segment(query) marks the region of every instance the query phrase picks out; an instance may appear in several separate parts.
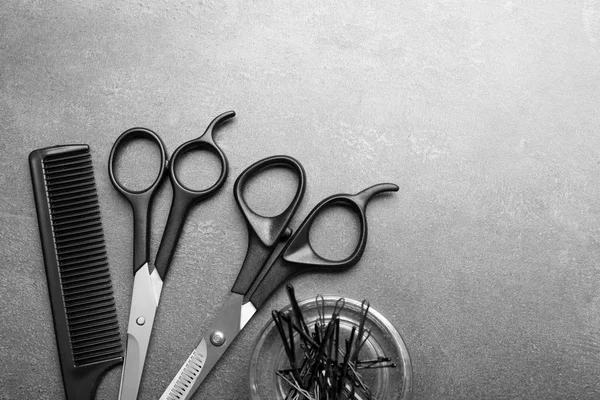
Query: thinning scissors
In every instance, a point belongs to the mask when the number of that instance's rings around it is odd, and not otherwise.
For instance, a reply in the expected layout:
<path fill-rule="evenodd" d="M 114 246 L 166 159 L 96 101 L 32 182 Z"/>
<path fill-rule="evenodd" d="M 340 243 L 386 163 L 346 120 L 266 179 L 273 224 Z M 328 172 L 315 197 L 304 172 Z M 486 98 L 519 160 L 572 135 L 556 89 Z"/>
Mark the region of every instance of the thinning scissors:
<path fill-rule="evenodd" d="M 234 186 L 234 197 L 245 218 L 248 228 L 249 238 L 247 254 L 232 289 L 230 297 L 198 345 L 188 358 L 163 394 L 160 400 L 173 400 L 190 399 L 194 393 L 235 338 L 272 293 L 283 283 L 294 275 L 311 270 L 319 270 L 342 271 L 356 264 L 362 256 L 367 242 L 367 225 L 366 208 L 370 199 L 378 193 L 398 190 L 398 186 L 388 183 L 374 185 L 354 195 L 344 194 L 333 195 L 323 200 L 315 206 L 293 235 L 288 226 L 303 196 L 305 189 L 305 172 L 299 161 L 287 156 L 274 156 L 259 161 L 247 168 L 237 179 Z M 347 206 L 358 215 L 360 223 L 360 237 L 352 254 L 343 260 L 331 260 L 323 257 L 314 251 L 309 240 L 309 233 L 314 221 L 323 210 L 332 205 L 340 205 Z M 298 185 L 293 199 L 284 211 L 277 216 L 267 217 L 258 214 L 249 207 L 243 196 L 243 189 L 248 180 L 262 171 L 274 167 L 290 168 L 298 179 Z M 282 249 L 275 257 L 274 252 L 280 248 Z M 272 263 L 267 263 L 271 257 Z"/>
<path fill-rule="evenodd" d="M 153 131 L 143 128 L 134 128 L 126 131 L 115 142 L 109 156 L 109 175 L 114 187 L 130 202 L 133 212 L 134 234 L 134 282 L 127 334 L 126 355 L 122 372 L 119 395 L 119 399 L 133 400 L 137 398 L 147 351 L 164 281 L 188 212 L 193 205 L 215 194 L 224 184 L 228 171 L 228 163 L 225 155 L 215 142 L 213 136 L 214 128 L 224 121 L 235 116 L 233 110 L 218 116 L 210 123 L 203 135 L 181 145 L 177 148 L 168 162 L 165 147 L 160 137 Z M 160 165 L 157 177 L 149 187 L 136 191 L 128 189 L 119 182 L 114 172 L 116 155 L 125 143 L 138 138 L 149 139 L 157 145 L 160 151 Z M 200 190 L 192 190 L 181 183 L 176 174 L 175 167 L 177 158 L 195 149 L 212 152 L 220 161 L 220 176 L 210 187 Z M 173 197 L 169 214 L 154 264 L 154 269 L 150 272 L 149 246 L 150 238 L 150 219 L 151 203 L 167 170 L 173 190 Z"/>

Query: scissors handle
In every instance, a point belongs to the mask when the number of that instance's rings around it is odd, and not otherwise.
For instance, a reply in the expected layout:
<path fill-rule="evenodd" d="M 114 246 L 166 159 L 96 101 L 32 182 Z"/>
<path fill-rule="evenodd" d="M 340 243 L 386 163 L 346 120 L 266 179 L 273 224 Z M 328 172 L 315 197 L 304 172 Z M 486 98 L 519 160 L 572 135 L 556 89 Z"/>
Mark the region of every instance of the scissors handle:
<path fill-rule="evenodd" d="M 150 224 L 150 205 L 165 174 L 167 162 L 167 156 L 164 144 L 159 136 L 154 132 L 145 128 L 132 128 L 121 134 L 114 143 L 109 156 L 108 169 L 110 179 L 113 185 L 130 203 L 133 211 L 134 231 L 134 273 L 149 260 Z M 160 151 L 160 165 L 158 173 L 153 183 L 147 188 L 140 190 L 134 190 L 128 189 L 119 182 L 114 171 L 114 164 L 116 155 L 122 147 L 128 142 L 140 138 L 145 138 L 156 143 Z"/>
<path fill-rule="evenodd" d="M 339 194 L 328 197 L 316 205 L 287 243 L 263 277 L 259 283 L 254 286 L 248 298 L 258 310 L 273 292 L 285 281 L 297 274 L 316 269 L 328 270 L 334 272 L 346 270 L 357 263 L 363 255 L 367 242 L 368 229 L 367 224 L 366 208 L 370 200 L 379 193 L 391 191 L 398 191 L 398 186 L 389 182 L 372 186 L 354 195 Z M 309 236 L 310 230 L 318 215 L 328 207 L 339 204 L 348 207 L 359 216 L 360 226 L 360 234 L 357 245 L 351 255 L 341 260 L 331 260 L 324 257 L 315 252 L 311 245 Z"/>
<path fill-rule="evenodd" d="M 214 132 L 216 127 L 225 121 L 235 116 L 235 111 L 228 111 L 217 116 L 208 126 L 202 135 L 181 145 L 174 151 L 168 164 L 168 170 L 173 192 L 173 198 L 166 225 L 156 256 L 155 267 L 160 276 L 164 280 L 172 259 L 188 213 L 191 207 L 201 201 L 215 194 L 223 185 L 226 180 L 228 172 L 228 162 L 224 153 L 214 140 Z M 212 152 L 220 160 L 221 170 L 218 179 L 209 188 L 198 190 L 190 189 L 179 180 L 175 166 L 178 159 L 193 150 L 203 150 Z"/>
<path fill-rule="evenodd" d="M 280 155 L 270 157 L 257 161 L 240 174 L 234 185 L 234 197 L 245 218 L 248 228 L 249 237 L 247 254 L 231 292 L 243 295 L 247 293 L 258 274 L 272 252 L 273 247 L 280 241 L 288 237 L 291 233 L 288 226 L 304 194 L 306 178 L 305 172 L 300 162 L 290 156 Z M 280 167 L 287 168 L 294 172 L 298 179 L 296 193 L 287 208 L 277 215 L 270 217 L 262 216 L 251 209 L 244 198 L 243 193 L 245 186 L 249 179 L 267 169 Z"/>

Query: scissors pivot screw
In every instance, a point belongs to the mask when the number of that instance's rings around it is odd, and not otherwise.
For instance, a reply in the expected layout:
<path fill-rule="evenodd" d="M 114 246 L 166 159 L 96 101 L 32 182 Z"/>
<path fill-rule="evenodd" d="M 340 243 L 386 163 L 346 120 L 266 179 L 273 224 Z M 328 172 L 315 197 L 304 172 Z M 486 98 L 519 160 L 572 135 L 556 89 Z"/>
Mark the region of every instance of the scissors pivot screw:
<path fill-rule="evenodd" d="M 210 339 L 211 343 L 215 346 L 218 347 L 222 346 L 225 342 L 225 336 L 223 332 L 219 331 L 216 331 L 211 334 Z"/>
<path fill-rule="evenodd" d="M 139 317 L 136 320 L 136 322 L 139 326 L 143 326 L 145 323 L 146 322 L 144 317 Z"/>

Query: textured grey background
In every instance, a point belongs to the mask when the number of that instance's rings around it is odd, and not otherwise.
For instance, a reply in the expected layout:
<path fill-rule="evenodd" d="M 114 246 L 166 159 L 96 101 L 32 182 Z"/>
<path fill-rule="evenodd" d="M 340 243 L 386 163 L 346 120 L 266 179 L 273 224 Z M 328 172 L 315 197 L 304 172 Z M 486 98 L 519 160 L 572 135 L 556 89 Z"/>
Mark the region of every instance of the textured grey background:
<path fill-rule="evenodd" d="M 600 113 L 600 0 L 421 1 L 155 1 L 4 1 L 0 5 L 1 238 L 1 287 L 0 399 L 60 399 L 62 392 L 26 156 L 32 149 L 58 144 L 87 142 L 92 149 L 121 326 L 124 335 L 132 286 L 130 210 L 108 181 L 106 164 L 111 144 L 124 129 L 141 125 L 161 133 L 171 153 L 177 145 L 201 133 L 213 116 L 233 108 L 239 115 L 217 135 L 231 162 L 231 175 L 222 193 L 192 211 L 165 286 L 139 398 L 158 398 L 226 297 L 246 249 L 246 233 L 231 193 L 234 178 L 249 164 L 268 155 L 287 153 L 303 161 L 309 180 L 301 217 L 320 199 L 335 192 L 353 192 L 376 182 L 391 181 L 402 187 L 399 193 L 376 200 L 369 207 L 370 239 L 363 261 L 345 275 L 305 275 L 293 280 L 300 298 L 328 292 L 370 302 L 400 330 L 413 358 L 415 399 L 600 399 Z M 248 356 L 259 329 L 268 320 L 268 311 L 287 303 L 281 290 L 254 319 L 200 390 L 196 398 L 229 399 L 246 397 Z M 166 216 L 171 189 L 165 189 L 155 210 L 153 254 Z M 116 399 L 120 367 L 107 374 L 98 391 L 98 399 Z M 317 245 L 332 252 L 325 239 Z"/>

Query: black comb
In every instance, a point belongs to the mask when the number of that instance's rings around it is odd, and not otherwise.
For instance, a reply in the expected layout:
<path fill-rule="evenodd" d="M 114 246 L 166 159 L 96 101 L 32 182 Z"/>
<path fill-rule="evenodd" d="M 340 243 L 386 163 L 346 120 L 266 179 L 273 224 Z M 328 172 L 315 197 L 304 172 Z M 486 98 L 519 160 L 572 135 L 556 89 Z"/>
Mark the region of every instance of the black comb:
<path fill-rule="evenodd" d="M 108 369 L 123 362 L 123 351 L 104 241 L 104 237 L 90 151 L 88 145 L 65 145 L 36 150 L 30 153 L 29 159 L 36 209 L 58 350 L 66 398 L 70 400 L 93 399 L 99 380 Z"/>

